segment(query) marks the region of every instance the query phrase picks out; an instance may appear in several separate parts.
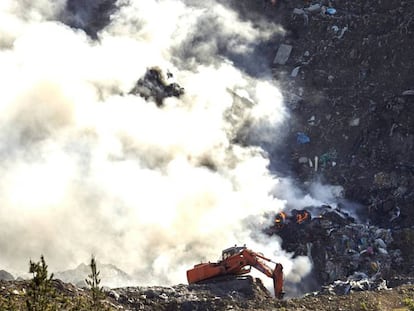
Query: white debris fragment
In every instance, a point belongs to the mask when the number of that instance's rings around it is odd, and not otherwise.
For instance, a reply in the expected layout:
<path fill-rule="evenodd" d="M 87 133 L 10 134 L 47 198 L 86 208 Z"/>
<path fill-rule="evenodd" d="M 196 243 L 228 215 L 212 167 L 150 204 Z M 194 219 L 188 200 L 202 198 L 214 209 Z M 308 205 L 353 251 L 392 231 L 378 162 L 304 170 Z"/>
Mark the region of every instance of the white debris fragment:
<path fill-rule="evenodd" d="M 306 14 L 304 10 L 302 9 L 294 8 L 293 13 L 294 14 L 299 15 Z"/>
<path fill-rule="evenodd" d="M 274 59 L 274 64 L 278 64 L 282 65 L 286 64 L 286 63 L 289 58 L 293 47 L 291 45 L 281 44 Z"/>
<path fill-rule="evenodd" d="M 291 77 L 297 77 L 298 74 L 301 67 L 302 66 L 298 66 L 294 68 L 291 73 Z"/>
<path fill-rule="evenodd" d="M 168 300 L 168 296 L 164 293 L 161 293 L 159 296 L 160 298 L 164 300 Z"/>
<path fill-rule="evenodd" d="M 414 90 L 407 90 L 403 92 L 402 95 L 403 96 L 414 96 Z"/>
<path fill-rule="evenodd" d="M 359 126 L 360 122 L 360 118 L 355 118 L 349 121 L 349 126 L 356 127 L 354 126 Z"/>
<path fill-rule="evenodd" d="M 348 30 L 348 28 L 346 25 L 343 29 L 342 27 L 341 33 L 336 37 L 339 39 L 341 39 L 346 31 Z"/>
<path fill-rule="evenodd" d="M 305 10 L 311 13 L 313 13 L 321 11 L 322 6 L 320 6 L 322 5 L 318 3 L 316 4 L 310 5 L 310 6 L 304 9 Z"/>

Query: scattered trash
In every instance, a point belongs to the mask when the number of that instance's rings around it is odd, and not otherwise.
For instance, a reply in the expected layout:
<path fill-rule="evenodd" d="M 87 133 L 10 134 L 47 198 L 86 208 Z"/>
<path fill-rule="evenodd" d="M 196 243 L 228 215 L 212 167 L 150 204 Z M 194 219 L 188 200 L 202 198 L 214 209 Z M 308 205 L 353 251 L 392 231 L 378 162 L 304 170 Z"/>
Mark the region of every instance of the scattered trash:
<path fill-rule="evenodd" d="M 304 19 L 304 25 L 308 25 L 309 21 L 309 18 L 306 12 L 302 9 L 294 8 L 293 13 L 293 14 L 298 15 L 302 15 Z"/>
<path fill-rule="evenodd" d="M 403 92 L 402 95 L 403 96 L 414 96 L 414 90 L 407 90 Z"/>
<path fill-rule="evenodd" d="M 316 118 L 314 115 L 310 117 L 307 121 L 308 124 L 312 126 L 313 126 L 317 125 Z"/>
<path fill-rule="evenodd" d="M 18 290 L 14 289 L 12 292 L 13 295 L 20 295 L 20 292 Z"/>
<path fill-rule="evenodd" d="M 310 142 L 310 138 L 305 134 L 301 132 L 298 132 L 297 135 L 297 142 L 300 144 L 305 144 Z"/>
<path fill-rule="evenodd" d="M 299 163 L 303 164 L 308 163 L 308 158 L 303 156 L 304 157 L 300 157 L 298 160 Z"/>
<path fill-rule="evenodd" d="M 289 249 L 298 254 L 305 255 L 310 252 L 306 250 L 311 242 L 311 256 L 314 263 L 314 272 L 326 284 L 330 284 L 325 288 L 330 292 L 342 291 L 344 295 L 351 291 L 370 290 L 380 288 L 386 288 L 383 280 L 393 268 L 394 263 L 402 261 L 401 250 L 393 248 L 393 236 L 391 230 L 371 225 L 355 222 L 355 218 L 346 211 L 342 209 L 342 205 L 338 204 L 337 208 L 326 205 L 309 207 L 305 208 L 312 211 L 311 220 L 299 226 L 294 223 L 283 227 L 275 228 L 275 232 L 282 238 L 284 248 Z M 317 171 L 316 163 L 321 163 L 316 156 L 314 170 Z M 318 239 L 313 238 L 317 231 Z M 310 166 L 312 161 L 308 159 Z"/>
<path fill-rule="evenodd" d="M 337 157 L 337 151 L 334 149 L 330 150 L 330 151 L 323 154 L 318 158 L 320 159 L 319 161 L 322 167 L 326 167 L 331 161 L 333 167 L 334 166 L 336 165 L 336 162 L 332 161 L 335 160 Z"/>
<path fill-rule="evenodd" d="M 393 123 L 393 125 L 391 127 L 389 135 L 390 137 L 393 136 L 394 130 L 399 126 L 397 124 Z"/>
<path fill-rule="evenodd" d="M 337 26 L 335 25 L 330 28 L 336 33 L 338 32 L 340 28 Z"/>
<path fill-rule="evenodd" d="M 348 30 L 348 28 L 346 25 L 343 29 L 342 27 L 341 33 L 335 38 L 341 39 L 346 31 Z"/>
<path fill-rule="evenodd" d="M 293 10 L 293 14 L 299 15 L 306 14 L 304 10 L 303 9 L 295 8 Z"/>
<path fill-rule="evenodd" d="M 391 215 L 390 222 L 391 222 L 400 216 L 400 208 L 397 206 L 392 210 Z"/>
<path fill-rule="evenodd" d="M 360 122 L 360 118 L 353 118 L 355 119 L 351 119 L 349 122 L 349 126 L 354 127 L 359 126 Z"/>
<path fill-rule="evenodd" d="M 292 50 L 292 46 L 291 45 L 281 44 L 274 59 L 273 63 L 282 65 L 286 64 L 286 63 L 290 56 Z"/>
<path fill-rule="evenodd" d="M 301 101 L 303 100 L 303 97 L 300 96 L 296 94 L 292 93 L 288 92 L 290 93 L 285 93 L 284 96 L 285 101 L 291 109 L 296 109 Z"/>
<path fill-rule="evenodd" d="M 318 156 L 315 156 L 314 160 L 315 164 L 315 170 L 314 168 L 315 172 L 317 172 L 318 168 L 318 164 L 319 160 L 318 162 Z"/>
<path fill-rule="evenodd" d="M 345 281 L 339 280 L 335 281 L 333 284 L 324 287 L 324 291 L 332 294 L 334 293 L 338 295 L 346 295 L 352 292 L 356 291 L 388 289 L 387 285 L 385 280 L 378 278 L 374 277 L 370 278 L 364 273 L 360 272 L 355 272 L 354 274 L 348 277 Z"/>
<path fill-rule="evenodd" d="M 319 12 L 320 12 L 322 7 L 321 4 L 317 4 L 319 3 L 311 5 L 310 6 L 304 9 L 305 10 L 308 12 L 312 13 Z"/>
<path fill-rule="evenodd" d="M 329 7 L 328 9 L 327 7 L 325 13 L 329 15 L 333 15 L 336 14 L 337 10 L 335 8 Z"/>
<path fill-rule="evenodd" d="M 291 73 L 291 77 L 297 77 L 298 74 L 301 67 L 302 66 L 298 66 L 294 68 Z"/>

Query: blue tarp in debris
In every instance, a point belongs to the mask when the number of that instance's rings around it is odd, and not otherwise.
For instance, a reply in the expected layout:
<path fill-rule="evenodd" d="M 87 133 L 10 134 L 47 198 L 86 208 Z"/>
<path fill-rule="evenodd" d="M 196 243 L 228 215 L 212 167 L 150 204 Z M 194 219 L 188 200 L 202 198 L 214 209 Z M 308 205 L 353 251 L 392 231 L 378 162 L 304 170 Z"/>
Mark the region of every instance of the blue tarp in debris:
<path fill-rule="evenodd" d="M 310 138 L 305 134 L 301 132 L 298 132 L 297 135 L 297 142 L 300 144 L 305 144 L 310 142 Z"/>

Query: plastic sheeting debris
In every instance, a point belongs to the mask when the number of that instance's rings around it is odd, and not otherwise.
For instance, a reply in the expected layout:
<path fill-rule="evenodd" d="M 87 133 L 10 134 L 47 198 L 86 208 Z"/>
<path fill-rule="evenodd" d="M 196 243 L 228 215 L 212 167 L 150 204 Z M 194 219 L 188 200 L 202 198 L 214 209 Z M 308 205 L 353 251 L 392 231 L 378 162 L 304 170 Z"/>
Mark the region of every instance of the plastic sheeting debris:
<path fill-rule="evenodd" d="M 299 132 L 297 134 L 297 143 L 301 144 L 305 144 L 310 142 L 310 139 L 305 133 Z"/>
<path fill-rule="evenodd" d="M 337 10 L 334 8 L 330 7 L 326 9 L 326 14 L 331 15 L 332 15 L 336 14 Z"/>
<path fill-rule="evenodd" d="M 292 50 L 292 46 L 291 45 L 281 44 L 274 59 L 274 64 L 278 64 L 282 65 L 286 64 L 286 63 L 290 56 Z"/>

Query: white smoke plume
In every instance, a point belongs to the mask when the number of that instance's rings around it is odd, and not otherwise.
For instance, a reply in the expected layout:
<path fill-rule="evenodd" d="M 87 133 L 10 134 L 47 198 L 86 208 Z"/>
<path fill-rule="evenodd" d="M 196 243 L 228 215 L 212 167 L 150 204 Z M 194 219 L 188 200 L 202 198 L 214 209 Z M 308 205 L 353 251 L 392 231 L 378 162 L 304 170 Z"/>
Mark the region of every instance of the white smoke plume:
<path fill-rule="evenodd" d="M 246 53 L 254 42 L 267 39 L 278 27 L 256 28 L 249 22 L 240 20 L 235 12 L 213 1 L 119 1 L 120 9 L 113 13 L 110 23 L 98 33 L 98 40 L 93 40 L 81 30 L 73 29 L 59 21 L 64 14 L 65 1 L 26 0 L 2 0 L 0 6 L 0 81 L 2 87 L 0 109 L 0 267 L 13 271 L 27 271 L 29 258 L 35 259 L 44 254 L 51 271 L 72 268 L 93 254 L 102 262 L 112 263 L 132 274 L 140 285 L 186 283 L 185 271 L 200 260 L 217 260 L 221 250 L 235 244 L 243 244 L 283 263 L 287 279 L 298 280 L 310 270 L 310 262 L 303 258 L 293 260 L 281 250 L 279 241 L 255 233 L 270 221 L 262 216 L 268 211 L 277 212 L 285 207 L 286 202 L 272 195 L 278 184 L 277 177 L 268 171 L 269 159 L 259 143 L 277 143 L 279 126 L 287 117 L 279 90 L 268 80 L 251 78 L 225 59 L 225 52 Z M 152 65 L 171 71 L 186 93 L 180 98 L 168 98 L 161 108 L 135 95 L 125 95 Z M 240 135 L 252 145 L 235 144 Z"/>

